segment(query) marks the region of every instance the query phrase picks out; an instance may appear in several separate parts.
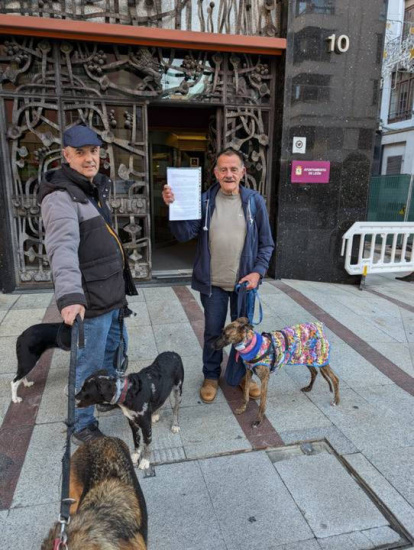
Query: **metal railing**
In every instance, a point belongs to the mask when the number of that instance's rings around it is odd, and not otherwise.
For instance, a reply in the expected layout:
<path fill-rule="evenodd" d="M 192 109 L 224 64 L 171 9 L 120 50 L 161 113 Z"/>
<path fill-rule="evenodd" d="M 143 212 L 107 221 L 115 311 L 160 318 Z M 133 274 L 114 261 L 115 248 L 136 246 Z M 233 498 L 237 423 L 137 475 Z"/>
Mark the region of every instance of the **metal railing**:
<path fill-rule="evenodd" d="M 409 109 L 401 110 L 394 110 L 389 112 L 387 122 L 390 124 L 396 122 L 407 120 L 411 119 L 413 116 L 413 112 L 411 108 L 407 108 Z"/>
<path fill-rule="evenodd" d="M 364 275 L 378 273 L 414 271 L 414 222 L 357 222 L 343 235 L 341 256 L 345 255 L 345 270 L 352 275 Z"/>

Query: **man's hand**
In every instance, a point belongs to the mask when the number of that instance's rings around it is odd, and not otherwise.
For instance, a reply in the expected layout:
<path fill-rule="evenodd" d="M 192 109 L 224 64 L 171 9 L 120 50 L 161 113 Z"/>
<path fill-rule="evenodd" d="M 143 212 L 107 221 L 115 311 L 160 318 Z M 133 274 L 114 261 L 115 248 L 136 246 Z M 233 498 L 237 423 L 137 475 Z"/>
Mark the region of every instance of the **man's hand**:
<path fill-rule="evenodd" d="M 82 320 L 84 319 L 85 309 L 84 305 L 77 304 L 73 305 L 67 306 L 61 310 L 61 315 L 65 324 L 72 326 L 77 315 L 80 314 Z"/>
<path fill-rule="evenodd" d="M 248 282 L 247 290 L 249 290 L 253 289 L 257 287 L 260 281 L 260 274 L 256 272 L 253 272 L 240 279 L 239 284 L 241 284 L 246 281 Z"/>
<path fill-rule="evenodd" d="M 163 199 L 165 204 L 168 205 L 174 202 L 175 199 L 174 194 L 171 187 L 167 185 L 165 185 L 162 192 L 162 197 Z"/>

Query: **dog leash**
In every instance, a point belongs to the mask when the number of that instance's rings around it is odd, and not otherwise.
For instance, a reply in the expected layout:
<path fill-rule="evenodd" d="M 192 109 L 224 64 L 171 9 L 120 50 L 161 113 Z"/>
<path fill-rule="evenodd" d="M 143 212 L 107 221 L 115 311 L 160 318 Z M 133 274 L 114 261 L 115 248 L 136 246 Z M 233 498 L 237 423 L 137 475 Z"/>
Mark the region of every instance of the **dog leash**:
<path fill-rule="evenodd" d="M 243 309 L 243 305 L 245 305 L 246 312 L 246 316 L 248 319 L 250 324 L 257 325 L 261 323 L 263 319 L 263 313 L 262 306 L 257 287 L 247 291 L 248 281 L 242 283 L 235 286 L 235 291 L 238 295 L 237 302 L 237 316 L 240 317 L 242 313 Z M 259 318 L 256 322 L 254 320 L 255 303 L 257 298 L 259 305 Z"/>
<path fill-rule="evenodd" d="M 120 309 L 118 319 L 119 324 L 120 328 L 120 342 L 118 347 L 115 352 L 114 359 L 114 366 L 116 373 L 117 378 L 122 377 L 125 373 L 128 367 L 128 356 L 126 353 L 126 344 L 124 336 L 124 319 L 133 313 L 126 305 L 125 307 Z"/>
<path fill-rule="evenodd" d="M 84 327 L 83 322 L 79 314 L 78 314 L 72 327 L 71 348 L 68 383 L 68 416 L 66 422 L 67 430 L 66 445 L 65 452 L 62 459 L 62 474 L 61 507 L 58 521 L 61 525 L 60 536 L 54 542 L 54 550 L 67 550 L 67 537 L 66 528 L 70 521 L 70 507 L 74 500 L 69 498 L 70 466 L 71 451 L 70 449 L 71 437 L 74 430 L 75 418 L 75 388 L 76 374 L 77 352 L 84 347 Z"/>

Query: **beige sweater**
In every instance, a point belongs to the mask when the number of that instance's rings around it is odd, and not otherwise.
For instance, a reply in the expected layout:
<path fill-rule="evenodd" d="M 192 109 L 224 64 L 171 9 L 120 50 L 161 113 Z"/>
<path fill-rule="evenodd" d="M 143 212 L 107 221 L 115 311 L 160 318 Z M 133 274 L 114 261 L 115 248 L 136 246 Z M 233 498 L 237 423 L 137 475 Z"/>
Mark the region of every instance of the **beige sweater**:
<path fill-rule="evenodd" d="M 244 244 L 246 235 L 246 222 L 242 206 L 241 198 L 240 194 L 234 195 L 225 195 L 220 189 L 216 197 L 215 206 L 210 225 L 209 242 L 211 257 L 211 284 L 231 292 L 238 281 L 238 275 L 240 259 Z"/>

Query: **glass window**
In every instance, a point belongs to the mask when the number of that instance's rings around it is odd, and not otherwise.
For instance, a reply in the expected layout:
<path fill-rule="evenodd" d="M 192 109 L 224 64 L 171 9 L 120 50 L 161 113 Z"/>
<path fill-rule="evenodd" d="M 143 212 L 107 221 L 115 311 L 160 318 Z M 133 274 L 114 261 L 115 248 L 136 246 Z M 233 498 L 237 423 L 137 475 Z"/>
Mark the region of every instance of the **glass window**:
<path fill-rule="evenodd" d="M 313 14 L 334 15 L 335 11 L 334 0 L 299 0 L 296 4 L 296 16 L 304 14 Z"/>
<path fill-rule="evenodd" d="M 414 5 L 411 6 L 405 9 L 404 19 L 403 32 L 403 41 L 411 32 L 411 35 L 414 31 Z"/>
<path fill-rule="evenodd" d="M 330 63 L 333 58 L 326 46 L 326 36 L 328 32 L 327 30 L 320 27 L 312 26 L 308 26 L 296 33 L 294 40 L 294 57 L 293 62 L 294 64 L 301 63 L 307 60 Z"/>
<path fill-rule="evenodd" d="M 220 55 L 216 54 L 212 56 L 212 62 L 208 53 L 202 52 L 193 53 L 177 52 L 176 57 L 168 56 L 170 51 L 163 51 L 164 56 L 161 61 L 162 69 L 161 84 L 162 90 L 161 99 L 181 101 L 195 101 L 199 100 L 204 101 L 209 100 L 213 102 L 221 101 L 222 97 L 222 82 L 215 81 L 214 76 L 216 73 L 216 65 L 220 66 L 222 59 Z"/>
<path fill-rule="evenodd" d="M 385 21 L 386 20 L 388 4 L 388 0 L 383 0 L 383 2 L 379 18 L 379 20 Z"/>
<path fill-rule="evenodd" d="M 410 119 L 412 116 L 413 111 L 414 89 L 414 74 L 399 72 L 392 74 L 391 88 L 392 87 L 388 120 L 388 122 L 395 122 Z"/>
<path fill-rule="evenodd" d="M 389 156 L 387 159 L 386 173 L 387 175 L 400 174 L 401 172 L 402 162 L 403 158 L 401 154 L 397 156 Z"/>
<path fill-rule="evenodd" d="M 292 103 L 301 102 L 325 102 L 330 100 L 330 75 L 312 74 L 300 74 L 292 79 L 293 92 L 292 97 Z"/>

